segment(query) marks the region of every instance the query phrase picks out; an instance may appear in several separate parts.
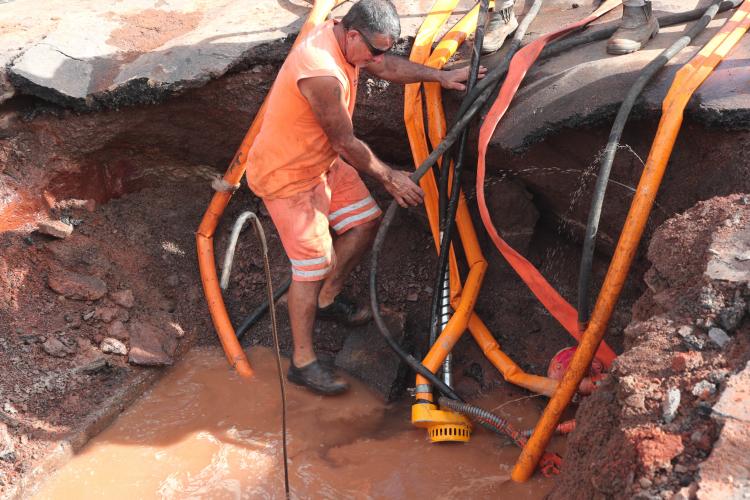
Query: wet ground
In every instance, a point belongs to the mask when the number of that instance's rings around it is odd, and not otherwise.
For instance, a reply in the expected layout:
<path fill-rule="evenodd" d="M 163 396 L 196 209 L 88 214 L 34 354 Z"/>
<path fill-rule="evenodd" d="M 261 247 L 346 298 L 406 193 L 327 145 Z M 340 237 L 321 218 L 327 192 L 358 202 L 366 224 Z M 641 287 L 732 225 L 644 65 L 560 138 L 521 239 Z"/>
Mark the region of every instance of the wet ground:
<path fill-rule="evenodd" d="M 143 397 L 94 440 L 45 484 L 36 499 L 99 498 L 106 491 L 108 498 L 284 498 L 279 387 L 272 351 L 255 347 L 249 356 L 258 373 L 255 379 L 243 380 L 230 370 L 219 348 L 194 348 Z M 351 380 L 352 390 L 343 397 L 324 398 L 292 385 L 288 391 L 290 481 L 293 497 L 342 498 L 542 498 L 552 489 L 553 481 L 537 474 L 529 483 L 521 485 L 511 482 L 508 475 L 519 451 L 502 438 L 478 428 L 469 443 L 430 444 L 425 432 L 409 423 L 409 399 L 387 406 L 358 381 Z M 496 391 L 474 402 L 507 417 L 520 428 L 531 425 L 537 417 L 537 406 L 530 400 L 513 401 L 506 392 Z M 557 452 L 564 442 L 556 442 Z"/>

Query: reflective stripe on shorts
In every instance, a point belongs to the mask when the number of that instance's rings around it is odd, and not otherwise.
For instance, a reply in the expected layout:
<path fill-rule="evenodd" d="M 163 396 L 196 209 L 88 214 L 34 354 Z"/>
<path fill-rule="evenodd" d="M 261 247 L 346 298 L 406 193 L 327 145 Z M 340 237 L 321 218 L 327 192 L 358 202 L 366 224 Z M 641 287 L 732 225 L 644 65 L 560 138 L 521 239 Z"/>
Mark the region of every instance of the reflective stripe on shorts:
<path fill-rule="evenodd" d="M 368 219 L 373 219 L 382 212 L 371 196 L 367 197 L 333 212 L 328 215 L 329 222 L 332 228 L 335 232 L 339 233 L 357 224 L 354 223 Z"/>
<path fill-rule="evenodd" d="M 324 256 L 310 259 L 289 259 L 292 265 L 292 275 L 302 278 L 321 278 L 326 276 L 332 270 L 331 261 Z"/>

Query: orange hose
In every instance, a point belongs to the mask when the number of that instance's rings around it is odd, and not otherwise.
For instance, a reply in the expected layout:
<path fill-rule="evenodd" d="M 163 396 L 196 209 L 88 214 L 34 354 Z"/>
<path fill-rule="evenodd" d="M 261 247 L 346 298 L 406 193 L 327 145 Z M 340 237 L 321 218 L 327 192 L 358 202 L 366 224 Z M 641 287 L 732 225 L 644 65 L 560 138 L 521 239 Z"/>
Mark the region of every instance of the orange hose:
<path fill-rule="evenodd" d="M 460 34 L 469 30 L 467 18 L 472 18 L 475 27 L 478 11 L 478 6 L 458 22 L 437 46 L 434 52 L 435 58 L 429 57 L 433 41 L 437 33 L 450 16 L 459 0 L 437 0 L 419 29 L 409 59 L 413 62 L 430 65 L 439 69 L 456 50 L 465 37 Z M 419 164 L 428 156 L 429 152 L 424 126 L 424 120 L 422 98 L 420 91 L 421 83 L 405 85 L 404 119 L 415 164 Z M 424 203 L 436 248 L 439 248 L 439 234 L 437 185 L 433 173 L 429 171 L 419 182 L 424 192 Z M 445 340 L 444 345 L 452 347 L 467 327 L 458 324 L 459 319 L 450 318 L 454 325 L 448 330 L 449 323 L 446 327 L 451 338 Z M 449 271 L 452 296 L 454 283 L 460 283 L 454 250 L 451 244 L 449 252 Z M 431 99 L 426 105 L 431 124 L 436 113 L 442 110 L 435 110 L 435 100 Z M 450 350 L 449 348 L 439 353 L 435 352 L 431 360 L 439 365 Z M 417 393 L 418 399 L 432 400 L 432 393 Z M 427 384 L 427 380 L 417 374 L 417 386 Z M 475 275 L 481 283 L 482 271 L 480 276 Z M 434 373 L 438 368 L 430 368 Z"/>
<path fill-rule="evenodd" d="M 477 173 L 476 182 L 477 201 L 481 217 L 485 227 L 495 245 L 506 260 L 555 319 L 577 340 L 581 338 L 576 311 L 549 283 L 533 265 L 502 239 L 493 223 L 486 204 L 484 188 L 486 164 L 486 153 L 489 142 L 500 120 L 504 115 L 527 72 L 534 63 L 547 43 L 586 25 L 620 4 L 622 0 L 607 0 L 593 13 L 580 21 L 538 38 L 518 51 L 511 61 L 508 72 L 499 94 L 480 129 Z M 617 355 L 604 343 L 597 354 L 606 367 L 610 366 Z"/>
<path fill-rule="evenodd" d="M 232 191 L 215 192 L 196 233 L 197 254 L 202 284 L 214 326 L 229 362 L 242 377 L 249 377 L 253 375 L 253 371 L 232 327 L 223 299 L 216 270 L 213 241 L 214 232 L 222 215 L 232 196 Z M 260 129 L 266 105 L 265 100 L 222 179 L 231 186 L 239 184 L 246 167 L 247 154 Z M 333 8 L 344 0 L 316 0 L 312 9 L 296 40 L 295 45 L 315 26 L 323 22 Z"/>
<path fill-rule="evenodd" d="M 524 373 L 502 350 L 490 332 L 473 310 L 488 263 L 482 254 L 464 195 L 460 192 L 456 223 L 469 268 L 464 290 L 461 283 L 452 245 L 449 253 L 451 304 L 455 312 L 422 363 L 434 373 L 468 327 L 484 354 L 503 375 L 506 381 L 540 394 L 552 396 L 559 382 L 548 378 Z M 465 16 L 446 34 L 430 56 L 426 56 L 435 34 L 447 18 L 448 8 L 457 2 L 436 2 L 417 35 L 410 59 L 437 68 L 442 67 L 476 26 L 479 9 L 478 5 Z M 415 163 L 420 164 L 429 154 L 425 136 L 424 119 L 419 84 L 407 85 L 405 93 L 405 122 Z M 428 131 L 431 144 L 436 146 L 447 133 L 446 121 L 442 105 L 440 84 L 435 83 L 424 83 L 424 90 L 428 120 Z M 428 172 L 422 179 L 421 184 L 425 192 L 425 208 L 436 245 L 439 249 L 437 186 L 432 172 Z M 432 400 L 432 393 L 417 393 L 417 399 Z M 417 376 L 417 387 L 428 382 L 423 377 Z"/>
<path fill-rule="evenodd" d="M 585 375 L 601 342 L 632 263 L 649 216 L 682 122 L 684 109 L 692 95 L 747 31 L 750 26 L 750 1 L 746 0 L 724 26 L 694 58 L 679 70 L 663 102 L 661 120 L 612 260 L 593 311 L 590 322 L 557 391 L 548 404 L 530 439 L 522 451 L 511 476 L 514 481 L 522 482 L 529 479 L 541 457 L 563 412 L 570 402 L 579 384 Z"/>

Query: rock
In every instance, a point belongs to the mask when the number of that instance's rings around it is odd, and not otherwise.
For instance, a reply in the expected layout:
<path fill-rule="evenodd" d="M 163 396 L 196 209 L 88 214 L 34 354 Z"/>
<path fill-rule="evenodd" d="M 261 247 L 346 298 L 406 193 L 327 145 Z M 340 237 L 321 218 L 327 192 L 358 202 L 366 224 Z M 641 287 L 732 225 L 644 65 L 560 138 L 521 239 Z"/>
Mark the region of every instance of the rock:
<path fill-rule="evenodd" d="M 177 346 L 177 340 L 167 332 L 149 323 L 143 322 L 136 322 L 130 326 L 130 348 L 128 361 L 133 364 L 151 366 L 160 366 L 171 365 L 173 362 L 173 356 Z"/>
<path fill-rule="evenodd" d="M 729 419 L 750 424 L 750 362 L 748 362 L 743 370 L 731 376 L 717 403 L 713 406 L 713 415 L 725 419 Z"/>
<path fill-rule="evenodd" d="M 73 353 L 74 351 L 53 336 L 51 336 L 42 344 L 42 348 L 48 355 L 61 358 Z"/>
<path fill-rule="evenodd" d="M 672 497 L 671 500 L 690 500 L 694 499 L 697 489 L 697 484 L 693 483 L 678 490 Z"/>
<path fill-rule="evenodd" d="M 5 423 L 0 423 L 0 460 L 11 463 L 14 463 L 17 459 L 13 440 Z"/>
<path fill-rule="evenodd" d="M 414 291 L 411 292 L 406 295 L 406 300 L 410 302 L 417 302 L 418 300 L 418 293 Z"/>
<path fill-rule="evenodd" d="M 127 340 L 131 337 L 126 326 L 122 321 L 115 320 L 108 326 L 107 331 L 107 336 L 120 340 Z"/>
<path fill-rule="evenodd" d="M 653 484 L 651 480 L 646 477 L 640 477 L 639 482 L 640 486 L 644 489 L 646 489 L 650 488 Z"/>
<path fill-rule="evenodd" d="M 691 349 L 700 350 L 704 349 L 706 342 L 704 339 L 699 337 L 695 335 L 689 335 L 683 339 L 684 344 Z"/>
<path fill-rule="evenodd" d="M 671 423 L 674 419 L 678 411 L 681 399 L 681 393 L 679 389 L 675 388 L 670 388 L 667 392 L 662 404 L 662 414 L 663 418 L 666 423 Z"/>
<path fill-rule="evenodd" d="M 667 469 L 671 468 L 671 460 L 685 450 L 680 436 L 676 434 L 667 433 L 658 427 L 646 431 L 649 435 L 643 435 L 644 439 L 637 443 L 636 446 L 639 461 L 644 471 L 652 473 L 660 469 Z"/>
<path fill-rule="evenodd" d="M 708 334 L 711 341 L 719 347 L 723 348 L 729 343 L 731 339 L 724 330 L 720 328 L 714 327 L 709 329 Z"/>
<path fill-rule="evenodd" d="M 370 322 L 369 326 L 357 328 L 347 338 L 342 349 L 337 355 L 335 361 L 336 365 L 362 380 L 382 396 L 386 401 L 390 401 L 399 396 L 405 385 L 408 371 L 404 363 L 396 356 L 376 329 L 374 324 Z M 405 314 L 392 311 L 383 311 L 384 318 L 392 334 L 397 342 L 402 342 L 405 336 L 404 328 L 405 322 Z"/>
<path fill-rule="evenodd" d="M 695 328 L 689 325 L 684 325 L 680 327 L 679 327 L 677 331 L 678 335 L 679 335 L 683 338 L 685 338 L 689 336 L 694 334 Z"/>
<path fill-rule="evenodd" d="M 681 352 L 674 355 L 671 361 L 671 366 L 674 371 L 678 372 L 682 372 L 695 369 L 701 365 L 703 361 L 703 358 L 700 352 L 692 351 Z"/>
<path fill-rule="evenodd" d="M 117 316 L 118 310 L 116 307 L 99 306 L 95 309 L 93 318 L 101 321 L 105 323 L 110 323 Z"/>
<path fill-rule="evenodd" d="M 185 332 L 181 325 L 174 321 L 167 321 L 164 325 L 165 330 L 170 333 L 177 338 L 181 338 L 185 336 Z"/>
<path fill-rule="evenodd" d="M 710 382 L 706 380 L 702 380 L 695 385 L 692 390 L 692 394 L 700 399 L 706 399 L 716 393 L 716 386 Z"/>
<path fill-rule="evenodd" d="M 125 355 L 128 353 L 126 345 L 118 339 L 108 337 L 103 339 L 100 345 L 101 351 L 106 354 Z"/>
<path fill-rule="evenodd" d="M 89 276 L 80 274 L 62 269 L 56 269 L 51 271 L 48 277 L 48 284 L 51 289 L 67 298 L 78 300 L 97 300 L 104 296 L 107 292 L 107 286 L 102 280 L 94 276 Z"/>
<path fill-rule="evenodd" d="M 745 314 L 747 304 L 742 298 L 738 296 L 732 305 L 724 308 L 720 311 L 718 316 L 720 325 L 727 331 L 730 332 L 734 331 L 740 324 Z"/>
<path fill-rule="evenodd" d="M 127 289 L 125 290 L 118 290 L 120 291 L 110 293 L 110 297 L 114 303 L 124 308 L 129 309 L 134 306 L 134 296 L 132 290 Z"/>
<path fill-rule="evenodd" d="M 645 410 L 645 395 L 641 393 L 634 393 L 627 397 L 624 401 L 625 404 L 630 407 L 637 410 Z"/>
<path fill-rule="evenodd" d="M 99 357 L 79 367 L 78 370 L 83 373 L 90 374 L 98 372 L 102 370 L 108 366 L 106 357 Z"/>
<path fill-rule="evenodd" d="M 50 220 L 39 223 L 37 230 L 37 232 L 57 238 L 64 239 L 71 235 L 73 231 L 73 226 L 58 220 Z"/>

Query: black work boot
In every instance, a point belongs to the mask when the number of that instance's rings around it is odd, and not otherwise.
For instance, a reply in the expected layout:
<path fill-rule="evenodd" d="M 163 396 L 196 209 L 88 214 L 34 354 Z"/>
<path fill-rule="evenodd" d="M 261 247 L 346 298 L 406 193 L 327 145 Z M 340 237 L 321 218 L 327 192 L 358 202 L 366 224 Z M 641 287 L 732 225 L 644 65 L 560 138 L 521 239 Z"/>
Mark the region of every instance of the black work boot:
<path fill-rule="evenodd" d="M 292 360 L 287 376 L 288 380 L 295 384 L 307 387 L 313 391 L 325 395 L 337 395 L 345 392 L 349 389 L 349 384 L 341 378 L 336 376 L 331 370 L 323 366 L 318 360 L 301 368 L 297 368 Z"/>
<path fill-rule="evenodd" d="M 500 49 L 507 37 L 511 35 L 516 30 L 518 23 L 513 9 L 514 1 L 503 1 L 497 0 L 494 11 L 490 12 L 489 20 L 486 27 L 482 47 L 482 53 L 486 54 L 494 52 Z"/>
<path fill-rule="evenodd" d="M 659 30 L 659 26 L 657 18 L 653 15 L 651 2 L 647 1 L 644 6 L 638 6 L 634 7 L 625 5 L 623 7 L 623 13 L 620 26 L 607 43 L 607 53 L 615 55 L 619 55 L 631 53 L 641 49 L 647 43 L 649 39 L 655 36 Z"/>
<path fill-rule="evenodd" d="M 339 294 L 332 303 L 325 307 L 318 307 L 316 315 L 317 319 L 335 321 L 346 326 L 359 326 L 368 323 L 372 318 L 372 312 L 369 306 L 358 306 L 355 302 L 341 294 Z"/>

